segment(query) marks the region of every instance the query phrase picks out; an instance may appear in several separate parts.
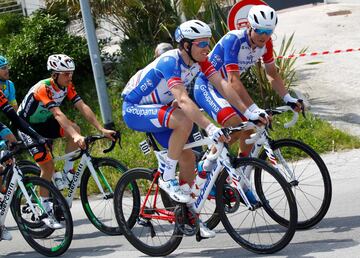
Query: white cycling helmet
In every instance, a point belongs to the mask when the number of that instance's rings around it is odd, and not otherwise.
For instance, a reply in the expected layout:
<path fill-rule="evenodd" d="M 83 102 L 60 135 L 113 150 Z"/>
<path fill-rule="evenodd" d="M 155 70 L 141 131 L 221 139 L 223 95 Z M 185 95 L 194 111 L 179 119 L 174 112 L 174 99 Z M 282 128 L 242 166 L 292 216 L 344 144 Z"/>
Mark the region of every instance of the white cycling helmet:
<path fill-rule="evenodd" d="M 248 21 L 250 25 L 253 29 L 265 29 L 274 30 L 277 24 L 278 19 L 276 13 L 274 9 L 266 5 L 255 5 L 249 10 L 248 17 Z"/>
<path fill-rule="evenodd" d="M 176 29 L 175 34 L 175 41 L 179 43 L 182 39 L 186 39 L 191 40 L 202 38 L 210 38 L 212 37 L 212 33 L 210 27 L 205 23 L 199 20 L 190 20 L 183 23 Z"/>
<path fill-rule="evenodd" d="M 74 71 L 75 69 L 75 65 L 73 59 L 66 55 L 62 54 L 55 54 L 50 56 L 49 55 L 47 62 L 47 67 L 48 71 L 61 72 L 67 72 Z"/>

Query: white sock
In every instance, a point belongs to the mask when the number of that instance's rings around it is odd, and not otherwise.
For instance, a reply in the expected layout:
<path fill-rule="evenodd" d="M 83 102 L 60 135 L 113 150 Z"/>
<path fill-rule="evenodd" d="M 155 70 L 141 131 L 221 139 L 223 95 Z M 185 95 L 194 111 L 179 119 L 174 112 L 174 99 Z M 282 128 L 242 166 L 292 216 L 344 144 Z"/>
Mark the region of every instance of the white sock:
<path fill-rule="evenodd" d="M 166 181 L 173 179 L 175 179 L 176 166 L 178 161 L 179 160 L 174 160 L 170 158 L 167 155 L 166 160 L 164 165 L 163 165 L 164 167 L 162 175 L 163 180 Z"/>
<path fill-rule="evenodd" d="M 50 198 L 48 197 L 44 197 L 40 196 L 40 200 L 46 212 L 51 212 L 52 210 L 52 202 L 48 201 Z"/>

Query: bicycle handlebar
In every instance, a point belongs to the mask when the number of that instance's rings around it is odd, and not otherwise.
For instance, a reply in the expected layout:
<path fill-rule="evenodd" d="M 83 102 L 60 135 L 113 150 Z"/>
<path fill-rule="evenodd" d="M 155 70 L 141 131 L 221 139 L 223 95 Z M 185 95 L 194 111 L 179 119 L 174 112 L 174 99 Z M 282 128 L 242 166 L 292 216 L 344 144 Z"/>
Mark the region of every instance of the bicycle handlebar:
<path fill-rule="evenodd" d="M 265 111 L 269 114 L 275 115 L 280 114 L 281 114 L 288 111 L 292 111 L 293 112 L 293 116 L 290 122 L 284 124 L 284 128 L 289 128 L 293 126 L 294 126 L 297 121 L 299 117 L 299 113 L 295 111 L 289 106 L 281 106 L 274 109 L 269 109 Z"/>
<path fill-rule="evenodd" d="M 288 111 L 292 111 L 293 113 L 292 120 L 284 124 L 284 128 L 289 128 L 295 125 L 298 120 L 299 116 L 299 113 L 297 112 L 289 106 L 281 106 L 274 109 L 266 109 L 266 112 L 270 115 L 276 115 L 281 114 Z M 259 140 L 261 136 L 261 133 L 259 133 L 263 130 L 266 130 L 266 128 L 263 128 L 259 129 L 261 127 L 255 126 L 258 129 L 256 133 L 252 134 L 249 139 L 246 139 L 245 142 L 247 145 L 253 144 Z M 303 115 L 305 118 L 305 114 L 303 108 L 302 111 Z"/>

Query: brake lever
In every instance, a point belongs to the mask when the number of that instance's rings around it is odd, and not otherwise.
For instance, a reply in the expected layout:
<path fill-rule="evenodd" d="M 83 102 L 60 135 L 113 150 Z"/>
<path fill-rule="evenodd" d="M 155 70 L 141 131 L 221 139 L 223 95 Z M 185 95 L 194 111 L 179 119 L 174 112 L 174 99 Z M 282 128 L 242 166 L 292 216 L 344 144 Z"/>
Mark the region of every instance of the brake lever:
<path fill-rule="evenodd" d="M 305 107 L 302 99 L 300 99 L 298 100 L 301 105 L 301 112 L 304 118 L 306 119 L 305 111 Z"/>

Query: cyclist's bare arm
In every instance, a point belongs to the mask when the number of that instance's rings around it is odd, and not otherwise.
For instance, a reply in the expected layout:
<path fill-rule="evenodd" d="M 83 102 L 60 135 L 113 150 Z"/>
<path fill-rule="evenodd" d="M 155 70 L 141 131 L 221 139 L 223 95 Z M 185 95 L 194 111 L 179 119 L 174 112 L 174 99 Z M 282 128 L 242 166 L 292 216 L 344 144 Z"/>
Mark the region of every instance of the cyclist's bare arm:
<path fill-rule="evenodd" d="M 211 123 L 209 119 L 208 119 L 203 115 L 199 109 L 199 107 L 190 99 L 186 90 L 183 84 L 178 84 L 170 89 L 178 104 L 178 105 L 188 118 L 190 119 L 204 129 Z"/>
<path fill-rule="evenodd" d="M 275 67 L 275 62 L 271 62 L 273 63 L 265 64 L 265 69 L 268 76 L 268 78 L 271 84 L 273 89 L 277 92 L 278 95 L 282 98 L 289 93 L 284 84 L 284 82 L 277 70 L 276 65 Z M 296 102 L 297 107 L 294 110 L 300 113 L 302 104 L 298 102 Z"/>
<path fill-rule="evenodd" d="M 112 130 L 105 129 L 98 121 L 96 117 L 96 116 L 91 109 L 83 100 L 79 100 L 79 101 L 74 104 L 74 105 L 80 112 L 85 118 L 88 122 L 92 124 L 95 128 L 101 132 L 108 138 L 114 141 L 115 140 L 112 135 L 114 135 L 116 132 Z"/>
<path fill-rule="evenodd" d="M 240 75 L 239 71 L 234 71 L 232 72 L 228 72 L 228 85 L 234 89 L 240 97 L 243 102 L 247 107 L 251 106 L 254 102 L 248 93 L 245 87 L 241 81 L 240 79 Z"/>
<path fill-rule="evenodd" d="M 51 111 L 55 118 L 63 129 L 69 134 L 80 147 L 85 146 L 84 143 L 84 139 L 80 139 L 83 138 L 85 138 L 79 134 L 74 128 L 72 125 L 72 123 L 65 115 L 60 109 L 59 107 L 53 107 L 49 109 Z"/>
<path fill-rule="evenodd" d="M 219 93 L 223 96 L 228 100 L 230 104 L 239 110 L 243 113 L 245 112 L 248 106 L 245 105 L 243 101 L 238 94 L 234 89 L 234 88 L 226 86 L 228 85 L 227 81 L 222 78 L 219 72 L 215 72 L 209 79 L 209 80 L 219 92 Z"/>
<path fill-rule="evenodd" d="M 282 99 L 288 92 L 285 87 L 284 83 L 280 75 L 277 71 L 277 69 L 275 65 L 275 62 L 271 62 L 273 63 L 265 64 L 265 69 L 268 76 L 268 78 L 273 88 Z"/>

